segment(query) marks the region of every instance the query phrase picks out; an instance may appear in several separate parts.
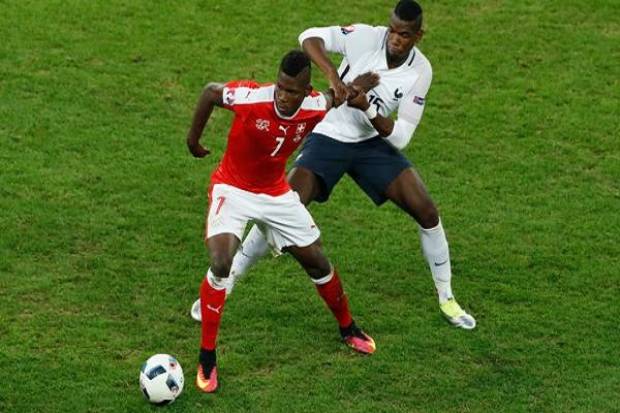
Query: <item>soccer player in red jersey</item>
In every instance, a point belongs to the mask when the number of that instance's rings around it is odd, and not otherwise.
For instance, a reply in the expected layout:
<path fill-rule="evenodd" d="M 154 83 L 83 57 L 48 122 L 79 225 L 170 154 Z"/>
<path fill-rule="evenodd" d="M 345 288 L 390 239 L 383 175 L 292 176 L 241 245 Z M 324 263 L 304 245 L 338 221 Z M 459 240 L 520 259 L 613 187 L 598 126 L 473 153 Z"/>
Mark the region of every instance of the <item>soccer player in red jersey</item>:
<path fill-rule="evenodd" d="M 432 78 L 432 68 L 429 60 L 416 45 L 424 35 L 422 7 L 415 0 L 400 0 L 393 9 L 387 26 L 373 26 L 362 24 L 346 26 L 314 27 L 305 30 L 299 37 L 300 45 L 326 77 L 335 93 L 335 102 L 347 102 L 330 111 L 305 140 L 288 178 L 291 185 L 306 206 L 312 201 L 327 202 L 332 191 L 345 174 L 349 175 L 378 207 L 389 200 L 406 213 L 417 223 L 423 255 L 427 262 L 436 291 L 441 314 L 455 327 L 470 330 L 476 327 L 476 319 L 459 305 L 452 291 L 452 272 L 449 245 L 437 208 L 419 175 L 401 151 L 407 146 L 422 118 Z M 254 227 L 249 232 L 233 262 L 231 279 L 238 280 L 270 249 L 261 231 Z M 351 79 L 370 70 L 380 75 L 380 84 L 369 92 L 351 95 L 345 85 Z M 330 59 L 329 52 L 341 54 L 343 58 L 338 69 Z M 192 307 L 191 314 L 194 319 L 200 319 L 198 299 Z M 233 288 L 233 281 L 227 288 L 229 294 Z"/>
<path fill-rule="evenodd" d="M 205 240 L 210 253 L 211 266 L 200 287 L 202 326 L 201 344 L 196 384 L 203 392 L 213 392 L 217 389 L 216 340 L 226 297 L 226 288 L 234 255 L 238 249 L 247 223 L 252 220 L 259 223 L 271 245 L 278 250 L 290 253 L 298 261 L 315 284 L 319 294 L 337 319 L 343 341 L 354 350 L 367 354 L 374 353 L 375 347 L 373 339 L 357 327 L 349 311 L 348 300 L 336 271 L 322 251 L 319 240 L 320 232 L 297 193 L 292 191 L 285 177 L 285 162 L 307 135 L 332 106 L 332 93 L 321 94 L 313 91 L 311 84 L 311 62 L 303 52 L 294 50 L 288 53 L 282 60 L 276 83 L 260 85 L 252 81 L 236 81 L 223 84 L 209 83 L 199 99 L 187 140 L 188 147 L 193 156 L 202 158 L 211 152 L 198 142 L 215 106 L 234 111 L 234 118 L 228 136 L 227 148 L 219 165 L 211 177 Z M 378 83 L 378 76 L 366 72 L 351 82 L 351 94 L 361 89 L 368 91 Z"/>

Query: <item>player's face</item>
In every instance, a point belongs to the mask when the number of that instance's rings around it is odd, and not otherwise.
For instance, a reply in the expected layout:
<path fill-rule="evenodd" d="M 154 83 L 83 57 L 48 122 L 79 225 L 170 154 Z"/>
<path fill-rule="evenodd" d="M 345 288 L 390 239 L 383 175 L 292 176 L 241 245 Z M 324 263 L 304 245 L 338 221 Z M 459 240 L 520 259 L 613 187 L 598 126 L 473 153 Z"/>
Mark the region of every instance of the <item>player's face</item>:
<path fill-rule="evenodd" d="M 310 92 L 311 88 L 307 74 L 301 73 L 296 77 L 292 77 L 283 72 L 279 72 L 277 83 L 276 82 L 275 97 L 276 105 L 280 113 L 286 116 L 290 116 L 294 114 L 301 105 L 304 99 Z"/>
<path fill-rule="evenodd" d="M 412 22 L 403 21 L 393 13 L 388 27 L 387 50 L 389 56 L 395 58 L 407 56 L 417 41 L 421 37 L 422 31 L 415 31 Z"/>

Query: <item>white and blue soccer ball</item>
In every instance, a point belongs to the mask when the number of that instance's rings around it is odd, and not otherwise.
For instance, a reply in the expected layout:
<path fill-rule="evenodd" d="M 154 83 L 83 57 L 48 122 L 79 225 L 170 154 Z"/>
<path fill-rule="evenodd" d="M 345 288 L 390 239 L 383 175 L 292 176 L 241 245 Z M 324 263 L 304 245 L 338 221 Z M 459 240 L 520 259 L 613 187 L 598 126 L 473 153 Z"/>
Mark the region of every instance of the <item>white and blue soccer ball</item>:
<path fill-rule="evenodd" d="M 182 368 L 177 359 L 167 354 L 156 354 L 149 358 L 142 366 L 140 373 L 140 387 L 145 398 L 150 402 L 157 405 L 163 405 L 171 403 L 182 393 L 184 382 L 184 377 Z"/>

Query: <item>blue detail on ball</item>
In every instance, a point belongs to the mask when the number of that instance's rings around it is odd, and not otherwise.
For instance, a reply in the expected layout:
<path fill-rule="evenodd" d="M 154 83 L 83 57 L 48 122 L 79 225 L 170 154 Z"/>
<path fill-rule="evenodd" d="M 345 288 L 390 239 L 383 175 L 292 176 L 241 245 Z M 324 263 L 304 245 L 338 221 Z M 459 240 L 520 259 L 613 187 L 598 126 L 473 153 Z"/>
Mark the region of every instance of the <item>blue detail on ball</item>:
<path fill-rule="evenodd" d="M 166 373 L 166 369 L 162 366 L 160 365 L 152 369 L 148 372 L 147 377 L 151 380 L 160 375 Z"/>
<path fill-rule="evenodd" d="M 170 374 L 167 380 L 166 379 L 166 384 L 172 393 L 175 394 L 177 393 L 179 389 L 179 385 L 178 384 Z"/>

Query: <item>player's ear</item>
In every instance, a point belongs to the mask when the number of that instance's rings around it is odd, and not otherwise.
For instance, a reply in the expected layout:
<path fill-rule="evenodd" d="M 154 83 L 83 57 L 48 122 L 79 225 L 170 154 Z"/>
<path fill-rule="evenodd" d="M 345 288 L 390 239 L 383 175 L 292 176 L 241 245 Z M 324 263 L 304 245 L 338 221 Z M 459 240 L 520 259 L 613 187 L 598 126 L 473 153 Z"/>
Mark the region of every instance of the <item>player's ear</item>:
<path fill-rule="evenodd" d="M 415 37 L 416 38 L 415 41 L 416 43 L 420 41 L 424 35 L 425 31 L 422 29 L 421 29 L 416 32 Z"/>

